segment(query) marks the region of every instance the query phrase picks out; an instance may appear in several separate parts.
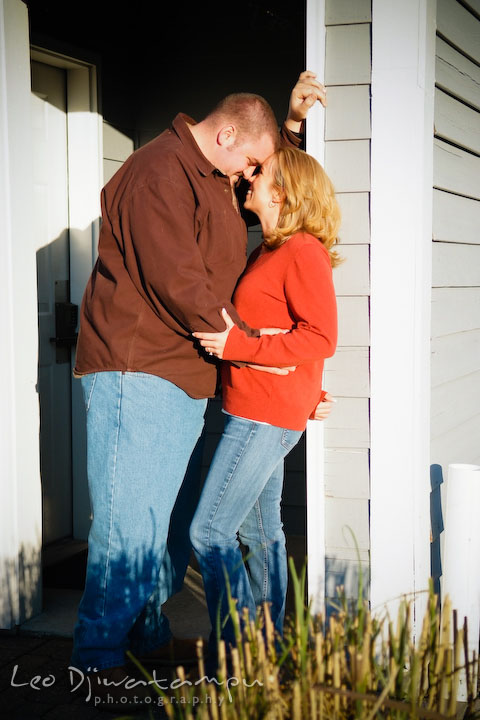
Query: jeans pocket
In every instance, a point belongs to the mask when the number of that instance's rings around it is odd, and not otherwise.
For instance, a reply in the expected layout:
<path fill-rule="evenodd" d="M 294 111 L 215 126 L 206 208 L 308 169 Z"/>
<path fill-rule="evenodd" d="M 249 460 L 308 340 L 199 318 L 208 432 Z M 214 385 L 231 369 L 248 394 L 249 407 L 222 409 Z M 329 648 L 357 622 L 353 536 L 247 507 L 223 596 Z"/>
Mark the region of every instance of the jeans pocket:
<path fill-rule="evenodd" d="M 81 381 L 84 400 L 86 412 L 88 413 L 90 406 L 94 388 L 96 383 L 97 373 L 91 373 L 81 377 Z"/>
<path fill-rule="evenodd" d="M 289 451 L 293 449 L 298 442 L 303 432 L 286 429 L 283 429 L 281 443 L 283 447 Z"/>

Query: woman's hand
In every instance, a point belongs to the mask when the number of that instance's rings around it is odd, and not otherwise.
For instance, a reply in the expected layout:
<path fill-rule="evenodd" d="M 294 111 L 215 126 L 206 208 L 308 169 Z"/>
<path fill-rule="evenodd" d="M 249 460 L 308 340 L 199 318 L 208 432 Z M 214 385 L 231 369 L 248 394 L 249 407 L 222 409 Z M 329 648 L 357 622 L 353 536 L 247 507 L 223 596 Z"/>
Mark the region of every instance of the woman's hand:
<path fill-rule="evenodd" d="M 324 398 L 320 401 L 315 409 L 310 416 L 310 419 L 319 420 L 325 420 L 329 415 L 333 407 L 333 404 L 337 402 L 334 397 L 330 393 L 326 392 Z"/>
<path fill-rule="evenodd" d="M 207 351 L 209 355 L 213 355 L 221 359 L 222 359 L 225 346 L 229 333 L 234 324 L 234 323 L 225 308 L 222 308 L 221 314 L 226 324 L 226 331 L 214 333 L 202 332 L 195 332 L 191 334 L 199 340 L 202 347 Z"/>

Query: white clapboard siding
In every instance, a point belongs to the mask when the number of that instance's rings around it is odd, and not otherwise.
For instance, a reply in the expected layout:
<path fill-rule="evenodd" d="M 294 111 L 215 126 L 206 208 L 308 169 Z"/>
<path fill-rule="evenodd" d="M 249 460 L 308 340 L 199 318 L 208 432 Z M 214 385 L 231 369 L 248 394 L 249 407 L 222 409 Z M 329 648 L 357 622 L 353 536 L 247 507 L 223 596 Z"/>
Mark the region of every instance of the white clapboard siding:
<path fill-rule="evenodd" d="M 437 36 L 436 47 L 435 81 L 437 86 L 466 102 L 480 110 L 480 68 L 463 55 L 449 45 Z"/>
<path fill-rule="evenodd" d="M 456 99 L 451 97 L 439 89 L 435 89 L 434 119 L 435 131 L 435 135 L 440 138 L 454 143 L 468 150 L 480 154 L 480 113 Z"/>
<path fill-rule="evenodd" d="M 355 550 L 353 549 L 347 553 L 345 551 L 338 552 L 334 555 L 329 554 L 325 559 L 326 576 L 325 589 L 326 599 L 331 601 L 334 607 L 338 607 L 339 597 L 339 593 L 350 599 L 357 598 L 359 593 L 360 581 L 364 592 L 368 586 L 369 578 L 369 556 L 367 551 L 360 551 L 360 557 L 358 560 Z M 346 554 L 350 557 L 342 557 Z"/>
<path fill-rule="evenodd" d="M 369 398 L 345 397 L 337 396 L 337 401 L 330 415 L 325 422 L 324 436 L 326 448 L 353 448 L 362 449 L 369 448 L 370 444 L 369 413 Z M 326 380 L 324 387 L 328 390 L 331 390 Z"/>
<path fill-rule="evenodd" d="M 325 380 L 324 385 L 334 396 L 343 397 L 368 397 L 370 392 L 369 385 L 369 352 L 368 348 L 361 348 L 339 347 L 333 357 L 326 360 L 325 365 Z"/>
<path fill-rule="evenodd" d="M 433 338 L 439 337 L 450 334 L 475 330 L 480 326 L 480 288 L 432 288 L 432 315 L 431 334 Z"/>
<path fill-rule="evenodd" d="M 456 427 L 468 421 L 480 413 L 480 368 L 475 372 L 432 388 L 431 401 L 431 430 L 432 438 L 448 433 Z M 480 436 L 476 441 L 480 442 Z"/>
<path fill-rule="evenodd" d="M 324 467 L 325 477 L 325 492 L 327 496 L 349 498 L 365 499 L 369 497 L 369 460 L 368 449 L 326 449 L 325 454 L 325 463 Z"/>
<path fill-rule="evenodd" d="M 480 15 L 480 0 L 462 0 L 462 4 L 466 6 L 466 7 L 470 9 L 478 15 Z"/>
<path fill-rule="evenodd" d="M 440 140 L 435 140 L 434 145 L 434 187 L 477 199 L 480 199 L 480 158 Z"/>
<path fill-rule="evenodd" d="M 480 436 L 480 414 L 478 414 L 461 425 L 459 425 L 447 433 L 439 436 L 433 439 L 431 445 L 431 464 L 441 465 L 443 468 L 445 479 L 449 463 L 463 463 L 480 464 L 480 443 L 477 441 Z"/>
<path fill-rule="evenodd" d="M 369 192 L 354 192 L 352 193 L 337 193 L 337 200 L 340 207 L 342 218 L 339 234 L 340 240 L 340 244 L 368 244 L 370 241 L 370 227 L 369 196 Z M 339 250 L 341 253 L 341 246 Z"/>
<path fill-rule="evenodd" d="M 352 140 L 348 141 L 333 141 L 325 143 L 325 169 L 338 193 L 360 192 L 369 191 L 370 187 L 370 142 L 366 140 Z"/>
<path fill-rule="evenodd" d="M 369 139 L 371 135 L 370 118 L 370 85 L 353 85 L 351 86 L 330 86 L 327 90 L 327 106 L 325 114 L 325 140 Z"/>
<path fill-rule="evenodd" d="M 344 346 L 361 347 L 368 346 L 370 341 L 369 328 L 369 298 L 366 296 L 343 296 L 337 298 L 338 330 L 338 346 Z"/>
<path fill-rule="evenodd" d="M 334 25 L 360 23 L 369 22 L 371 19 L 371 0 L 355 0 L 353 3 L 352 0 L 326 0 L 325 9 L 325 25 Z"/>
<path fill-rule="evenodd" d="M 353 295 L 360 296 L 369 294 L 370 287 L 369 276 L 369 245 L 360 245 L 342 245 L 339 251 L 344 261 L 334 268 L 333 272 L 333 276 L 336 293 L 338 296 L 347 295 Z"/>
<path fill-rule="evenodd" d="M 476 329 L 432 339 L 431 346 L 431 383 L 433 387 L 446 383 L 464 375 L 468 375 L 480 369 L 480 329 Z"/>
<path fill-rule="evenodd" d="M 480 201 L 435 189 L 433 195 L 433 239 L 438 241 L 469 244 L 480 244 Z"/>
<path fill-rule="evenodd" d="M 480 286 L 480 245 L 470 245 L 438 242 L 434 242 L 432 256 L 432 287 L 465 287 Z"/>
<path fill-rule="evenodd" d="M 326 34 L 325 79 L 325 85 L 345 85 L 366 84 L 370 83 L 371 74 L 370 51 L 370 24 L 366 24 L 327 26 Z"/>
<path fill-rule="evenodd" d="M 332 548 L 347 548 L 352 549 L 354 545 L 351 532 L 352 531 L 360 550 L 369 550 L 369 512 L 368 499 L 361 499 L 326 497 L 325 502 L 326 517 L 325 530 L 325 543 L 328 555 Z"/>
<path fill-rule="evenodd" d="M 437 32 L 445 38 L 453 45 L 459 49 L 480 64 L 480 23 L 476 17 L 455 0 L 437 0 Z"/>
<path fill-rule="evenodd" d="M 103 159 L 104 184 L 106 184 L 120 168 L 123 164 L 123 161 L 112 160 L 108 159 Z"/>
<path fill-rule="evenodd" d="M 103 155 L 105 159 L 120 161 L 125 161 L 134 150 L 134 144 L 132 139 L 105 121 L 103 123 Z"/>

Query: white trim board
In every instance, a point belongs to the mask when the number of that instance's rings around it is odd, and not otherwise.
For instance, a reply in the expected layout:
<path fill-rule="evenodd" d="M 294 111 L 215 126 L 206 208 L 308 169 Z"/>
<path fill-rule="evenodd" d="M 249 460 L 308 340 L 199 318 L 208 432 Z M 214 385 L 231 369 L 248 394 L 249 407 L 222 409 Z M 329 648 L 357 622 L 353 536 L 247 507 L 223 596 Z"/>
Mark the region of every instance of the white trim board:
<path fill-rule="evenodd" d="M 306 433 L 307 533 L 307 555 L 308 561 L 307 572 L 308 592 L 312 605 L 312 611 L 317 613 L 323 611 L 325 594 L 325 500 L 324 453 L 324 430 L 322 422 L 308 421 Z M 325 70 L 325 0 L 307 0 L 306 13 L 306 69 L 316 72 L 318 81 L 324 84 Z M 325 145 L 324 138 L 325 115 L 322 107 L 317 103 L 309 112 L 306 133 L 306 150 L 324 166 Z"/>
<path fill-rule="evenodd" d="M 428 588 L 430 556 L 429 540 L 430 350 L 431 239 L 432 235 L 432 146 L 435 40 L 435 0 L 373 0 L 371 189 L 371 603 L 375 611 L 387 606 L 394 612 L 404 594 L 421 593 Z M 415 609 L 420 623 L 423 617 L 424 595 L 416 595 Z M 408 207 L 408 223 L 404 217 Z"/>
<path fill-rule="evenodd" d="M 31 116 L 30 61 L 27 8 L 21 0 L 0 0 L 0 227 L 0 265 L 2 269 L 0 329 L 2 340 L 0 344 L 0 382 L 3 398 L 0 408 L 0 442 L 3 480 L 0 484 L 0 584 L 2 591 L 0 602 L 0 628 L 12 628 L 41 609 L 40 567 L 42 518 L 39 455 L 39 409 L 36 389 L 38 341 L 36 272 L 33 219 L 30 209 L 33 204 L 33 178 L 31 160 Z"/>

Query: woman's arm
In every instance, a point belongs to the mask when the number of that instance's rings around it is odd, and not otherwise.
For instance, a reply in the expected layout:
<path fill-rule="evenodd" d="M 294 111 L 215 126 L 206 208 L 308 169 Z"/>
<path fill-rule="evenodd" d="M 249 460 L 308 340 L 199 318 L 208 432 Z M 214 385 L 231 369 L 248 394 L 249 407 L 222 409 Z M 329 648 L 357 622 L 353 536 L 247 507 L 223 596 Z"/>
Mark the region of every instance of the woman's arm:
<path fill-rule="evenodd" d="M 291 260 L 286 274 L 284 288 L 289 312 L 295 323 L 291 331 L 272 335 L 262 335 L 257 338 L 250 338 L 234 324 L 225 311 L 222 312 L 226 325 L 225 331 L 218 333 L 194 333 L 207 351 L 223 359 L 242 361 L 260 365 L 289 366 L 330 357 L 335 352 L 337 337 L 337 322 L 336 301 L 329 258 L 323 247 L 319 244 L 302 246 Z"/>

